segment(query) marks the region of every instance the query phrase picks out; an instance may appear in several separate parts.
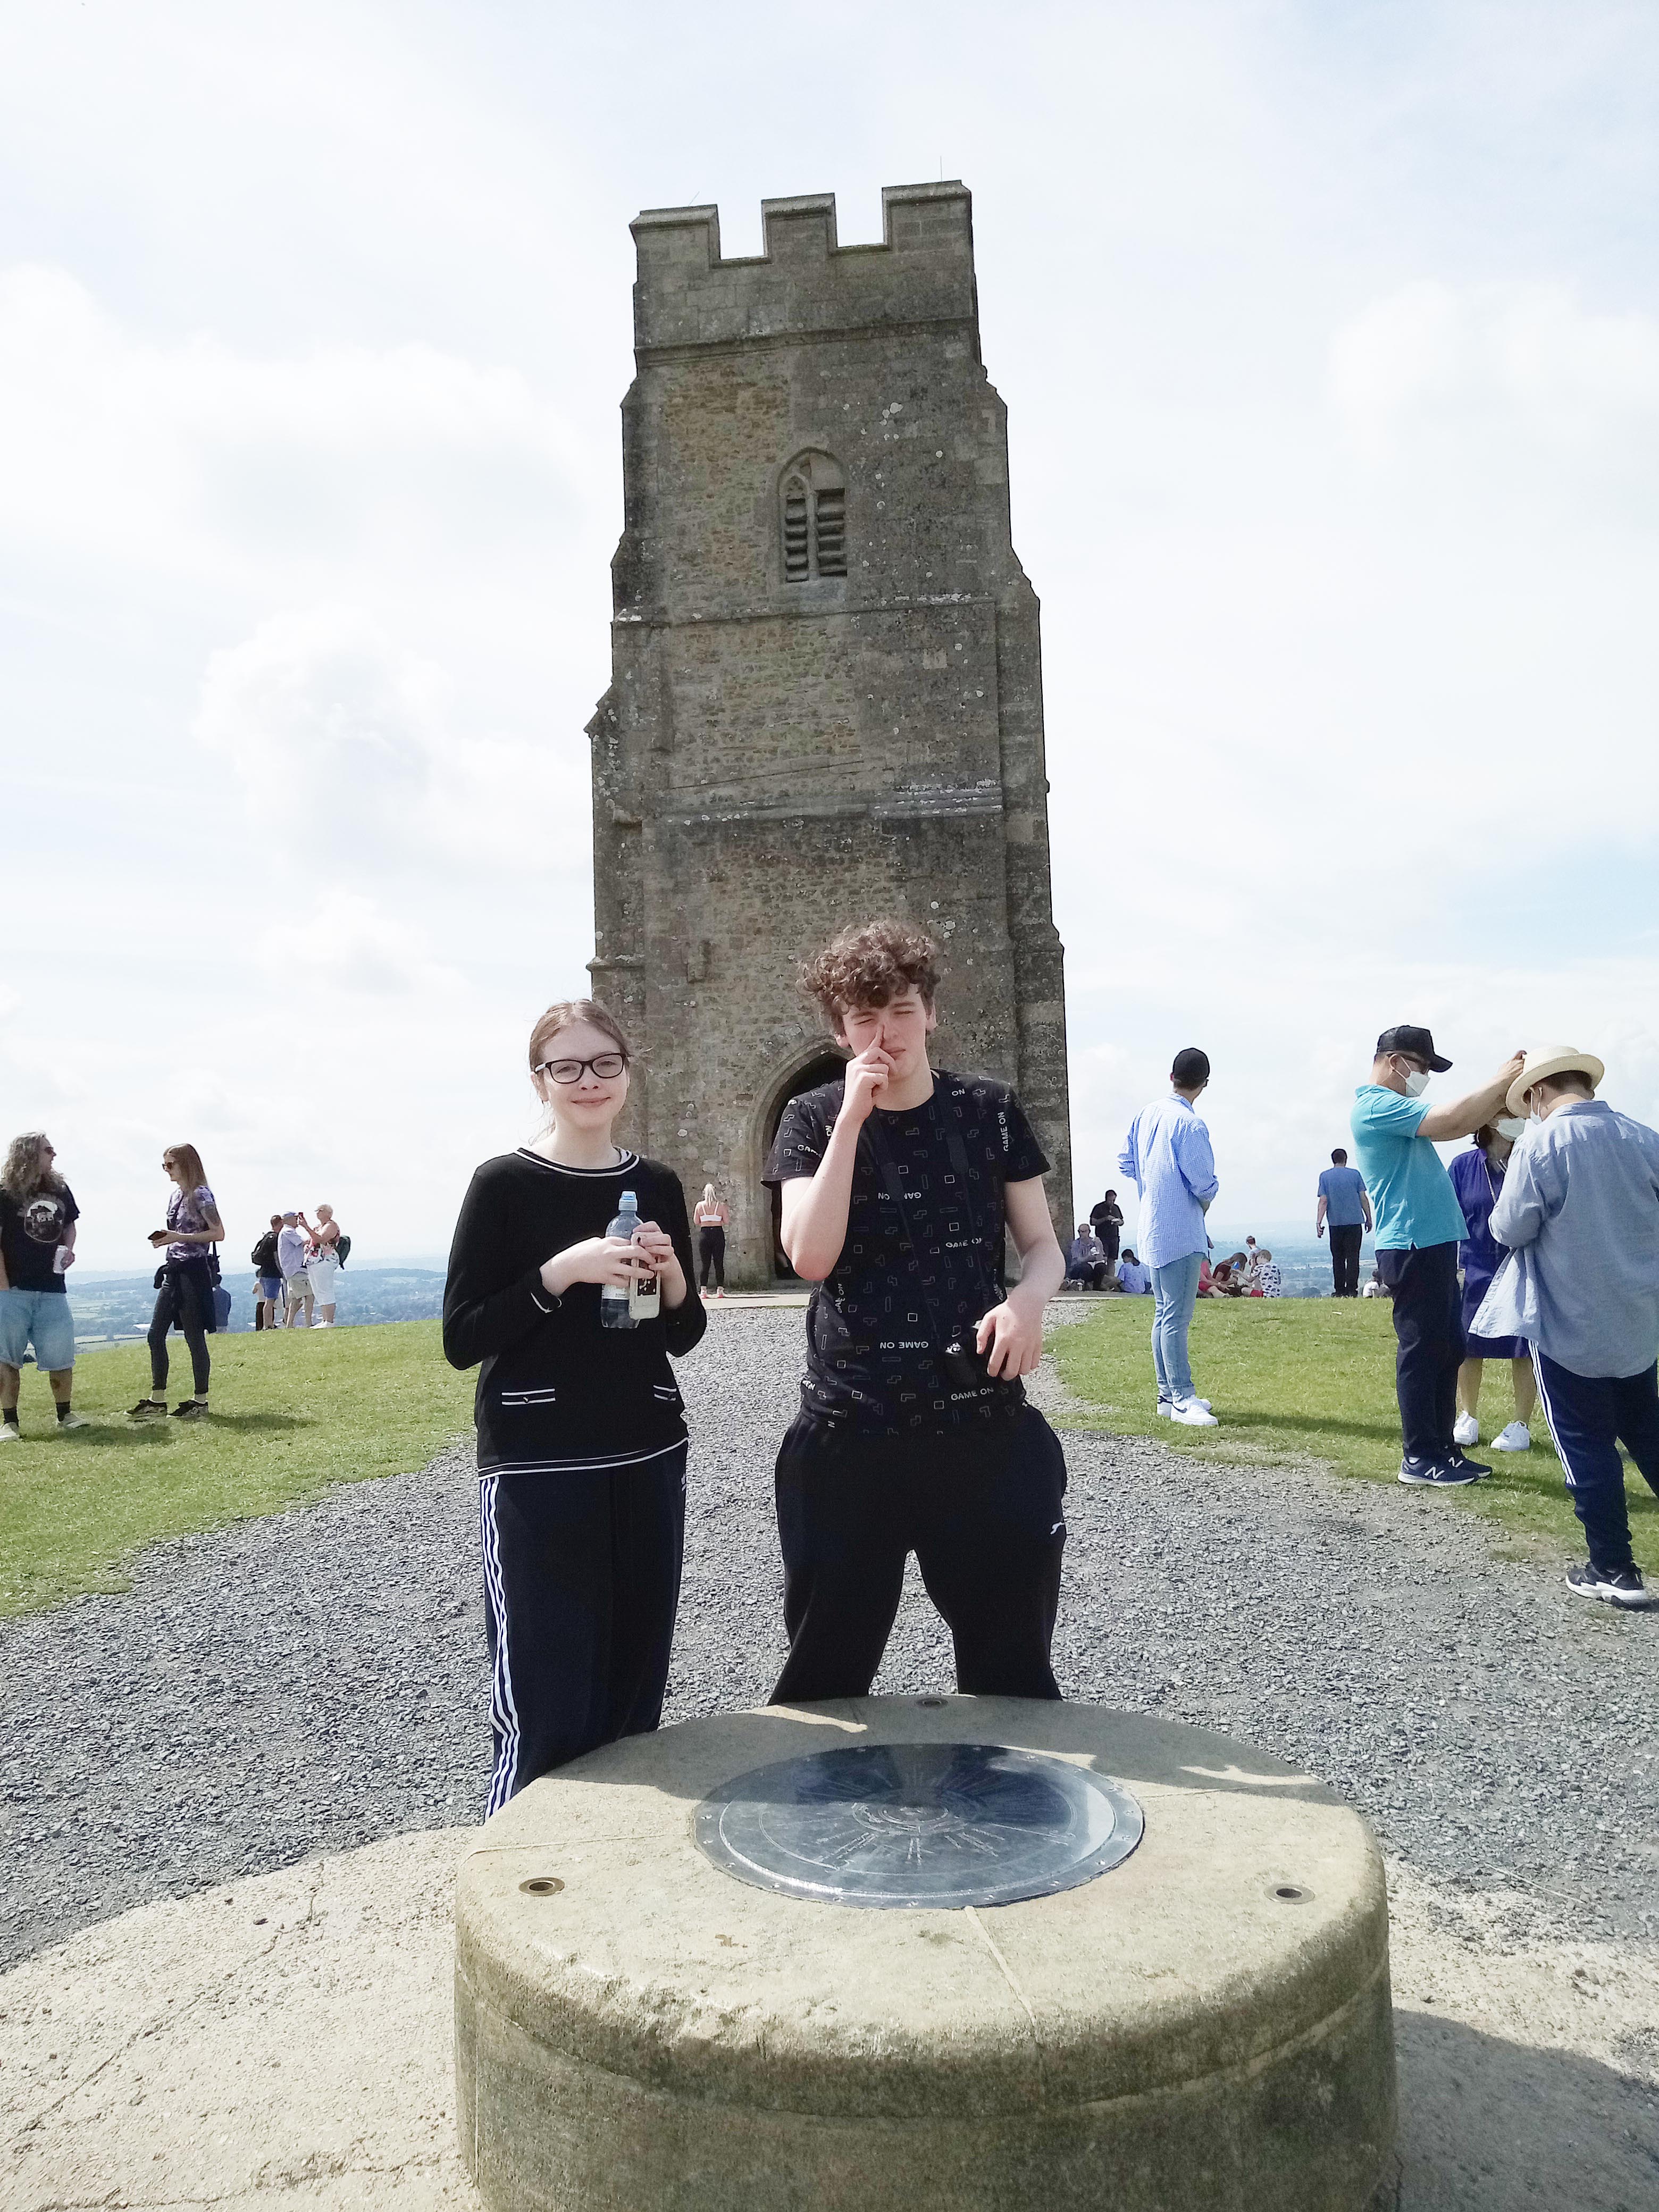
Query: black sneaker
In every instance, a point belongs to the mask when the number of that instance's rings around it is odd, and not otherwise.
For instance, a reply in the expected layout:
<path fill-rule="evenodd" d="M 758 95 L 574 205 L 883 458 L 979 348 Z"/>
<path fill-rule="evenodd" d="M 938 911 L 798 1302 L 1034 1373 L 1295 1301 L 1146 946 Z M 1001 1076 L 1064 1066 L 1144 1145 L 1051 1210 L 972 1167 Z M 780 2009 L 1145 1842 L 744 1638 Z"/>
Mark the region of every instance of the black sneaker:
<path fill-rule="evenodd" d="M 196 1420 L 208 1418 L 209 1409 L 207 1405 L 193 1400 L 182 1402 L 173 1408 L 172 1418 L 185 1420 Z"/>
<path fill-rule="evenodd" d="M 166 1417 L 167 1408 L 163 1401 L 146 1398 L 135 1404 L 129 1411 L 129 1418 L 135 1420 L 144 1420 Z"/>
<path fill-rule="evenodd" d="M 1400 1483 L 1414 1486 L 1441 1487 L 1464 1486 L 1481 1479 L 1485 1470 L 1477 1469 L 1475 1463 L 1453 1458 L 1434 1461 L 1407 1456 L 1402 1461 L 1398 1478 Z"/>
<path fill-rule="evenodd" d="M 1648 1591 L 1639 1569 L 1632 1565 L 1612 1571 L 1599 1571 L 1588 1563 L 1571 1568 L 1565 1577 L 1568 1587 L 1577 1593 L 1629 1610 L 1649 1609 L 1659 1604 L 1659 1593 Z"/>

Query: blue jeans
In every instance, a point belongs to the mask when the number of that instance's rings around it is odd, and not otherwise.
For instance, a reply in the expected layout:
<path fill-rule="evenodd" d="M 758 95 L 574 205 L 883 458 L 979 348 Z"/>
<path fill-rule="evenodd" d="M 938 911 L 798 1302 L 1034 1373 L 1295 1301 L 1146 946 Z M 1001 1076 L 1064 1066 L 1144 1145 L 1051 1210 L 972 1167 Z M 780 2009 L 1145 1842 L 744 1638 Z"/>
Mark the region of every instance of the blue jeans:
<path fill-rule="evenodd" d="M 1159 1398 L 1186 1399 L 1194 1393 L 1188 1350 L 1188 1331 L 1194 1309 L 1202 1256 L 1197 1251 L 1152 1270 L 1154 1304 L 1152 1343 Z"/>

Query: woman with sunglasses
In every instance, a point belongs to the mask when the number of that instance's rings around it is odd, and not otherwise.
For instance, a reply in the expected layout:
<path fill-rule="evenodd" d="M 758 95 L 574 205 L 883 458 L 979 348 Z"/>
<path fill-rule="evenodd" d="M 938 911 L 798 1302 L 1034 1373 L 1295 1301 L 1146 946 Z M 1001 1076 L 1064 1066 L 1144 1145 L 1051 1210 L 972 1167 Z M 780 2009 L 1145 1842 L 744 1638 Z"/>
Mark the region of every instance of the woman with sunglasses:
<path fill-rule="evenodd" d="M 656 1729 L 660 1715 L 680 1582 L 688 1444 L 681 1399 L 668 1359 L 690 1352 L 708 1326 L 702 1300 L 690 1292 L 694 1267 L 684 1190 L 672 1169 L 617 1146 L 611 1131 L 628 1099 L 631 1049 L 613 1016 L 587 999 L 551 1006 L 533 1028 L 528 1053 L 532 1082 L 549 1118 L 538 1139 L 477 1170 L 457 1222 L 444 1303 L 444 1352 L 457 1369 L 481 1366 L 475 1402 L 486 1624 L 493 1674 L 491 1814 L 538 1776 L 611 1740 Z M 627 1328 L 601 1327 L 600 1291 L 655 1275 L 659 1290 L 657 1315 Z M 635 1195 L 641 1227 L 633 1243 L 606 1235 L 627 1192 Z"/>

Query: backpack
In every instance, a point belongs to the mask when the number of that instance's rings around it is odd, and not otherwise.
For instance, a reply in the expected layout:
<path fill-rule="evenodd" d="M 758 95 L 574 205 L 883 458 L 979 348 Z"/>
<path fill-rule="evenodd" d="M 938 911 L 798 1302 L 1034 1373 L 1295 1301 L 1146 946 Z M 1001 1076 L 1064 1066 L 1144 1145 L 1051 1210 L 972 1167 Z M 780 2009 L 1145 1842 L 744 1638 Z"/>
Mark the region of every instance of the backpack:
<path fill-rule="evenodd" d="M 343 1267 L 349 1256 L 353 1242 L 349 1235 L 343 1234 L 337 1238 L 335 1247 L 335 1253 L 338 1264 Z"/>

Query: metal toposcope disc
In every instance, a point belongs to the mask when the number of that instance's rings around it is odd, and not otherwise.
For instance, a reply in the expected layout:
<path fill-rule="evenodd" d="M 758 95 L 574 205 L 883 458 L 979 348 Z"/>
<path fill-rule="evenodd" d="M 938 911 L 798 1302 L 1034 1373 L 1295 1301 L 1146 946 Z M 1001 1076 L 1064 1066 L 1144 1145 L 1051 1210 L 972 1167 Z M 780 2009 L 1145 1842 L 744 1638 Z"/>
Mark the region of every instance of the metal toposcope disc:
<path fill-rule="evenodd" d="M 789 1895 L 864 1907 L 951 1909 L 1012 1903 L 1077 1887 L 1127 1857 L 1142 1838 L 1142 1808 L 1121 1783 L 1049 1754 L 985 1744 L 891 1743 L 848 1747 L 764 1766 L 736 1778 L 703 1800 L 696 1814 L 696 1841 L 714 1863 L 747 1884 Z"/>

